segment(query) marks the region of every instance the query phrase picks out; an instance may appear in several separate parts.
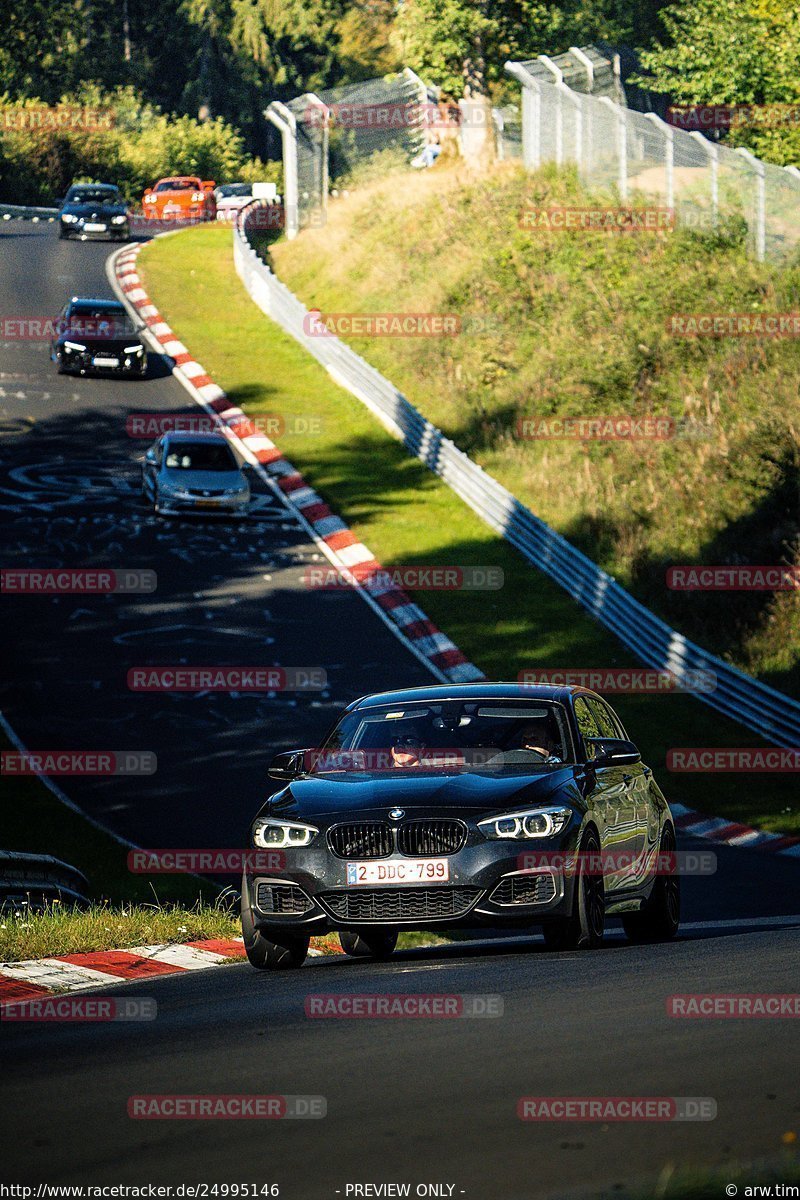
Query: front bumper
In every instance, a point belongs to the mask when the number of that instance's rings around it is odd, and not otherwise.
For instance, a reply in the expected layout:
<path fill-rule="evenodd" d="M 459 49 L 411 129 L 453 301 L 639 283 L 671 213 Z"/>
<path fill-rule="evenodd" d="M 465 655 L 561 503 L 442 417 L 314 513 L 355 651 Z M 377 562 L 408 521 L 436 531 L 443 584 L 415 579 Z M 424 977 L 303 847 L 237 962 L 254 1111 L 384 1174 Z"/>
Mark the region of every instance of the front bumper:
<path fill-rule="evenodd" d="M 205 516 L 243 517 L 248 514 L 250 501 L 249 497 L 245 500 L 223 497 L 205 499 L 201 498 L 189 498 L 169 496 L 159 492 L 155 501 L 158 513 L 164 516 L 176 516 L 186 514 L 193 514 Z"/>
<path fill-rule="evenodd" d="M 528 926 L 571 914 L 574 877 L 551 867 L 527 869 L 523 857 L 532 851 L 563 851 L 574 848 L 562 840 L 555 844 L 514 843 L 472 839 L 460 852 L 448 856 L 450 877 L 447 883 L 347 885 L 347 862 L 333 855 L 321 838 L 319 846 L 281 852 L 274 871 L 244 875 L 242 890 L 242 909 L 249 909 L 255 928 L 293 928 L 313 935 L 361 926 L 418 929 L 444 927 Z M 398 854 L 379 860 L 385 865 L 409 861 Z"/>
<path fill-rule="evenodd" d="M 121 225 L 105 224 L 102 230 L 87 231 L 80 223 L 66 223 L 62 221 L 60 226 L 62 237 L 80 240 L 128 240 L 130 236 L 130 228 L 128 223 Z"/>
<path fill-rule="evenodd" d="M 103 376 L 142 378 L 146 376 L 148 365 L 146 352 L 139 355 L 124 356 L 116 354 L 112 357 L 118 357 L 118 366 L 95 366 L 92 360 L 98 356 L 91 352 L 69 352 L 61 351 L 56 353 L 55 360 L 64 372 L 81 375 L 89 374 Z"/>

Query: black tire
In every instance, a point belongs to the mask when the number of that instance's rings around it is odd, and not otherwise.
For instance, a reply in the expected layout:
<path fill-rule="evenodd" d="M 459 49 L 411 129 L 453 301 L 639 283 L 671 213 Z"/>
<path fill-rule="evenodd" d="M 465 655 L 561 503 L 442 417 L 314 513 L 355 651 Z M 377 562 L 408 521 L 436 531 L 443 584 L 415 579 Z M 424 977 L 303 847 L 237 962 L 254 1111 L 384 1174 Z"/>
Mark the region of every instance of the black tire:
<path fill-rule="evenodd" d="M 638 912 L 623 916 L 622 921 L 625 934 L 631 942 L 638 944 L 656 943 L 672 940 L 677 934 L 680 922 L 680 878 L 676 871 L 668 874 L 661 873 L 657 875 L 649 898 Z M 668 825 L 662 833 L 659 858 L 674 853 L 676 848 L 675 835 Z"/>
<path fill-rule="evenodd" d="M 580 846 L 579 873 L 576 878 L 573 893 L 573 907 L 571 916 L 555 920 L 543 925 L 543 934 L 547 950 L 560 951 L 583 949 L 597 949 L 602 945 L 604 933 L 605 903 L 603 875 L 594 868 L 585 870 L 585 856 L 596 858 L 600 853 L 599 838 L 591 828 L 584 836 Z"/>
<path fill-rule="evenodd" d="M 391 957 L 396 947 L 399 932 L 395 930 L 373 929 L 365 929 L 358 931 L 340 931 L 339 938 L 343 951 L 349 956 L 385 960 Z"/>
<path fill-rule="evenodd" d="M 296 934 L 277 929 L 268 929 L 268 935 L 254 927 L 249 908 L 242 908 L 242 924 L 244 944 L 248 960 L 254 968 L 262 970 L 296 968 L 301 966 L 307 957 L 310 940 L 308 935 Z"/>

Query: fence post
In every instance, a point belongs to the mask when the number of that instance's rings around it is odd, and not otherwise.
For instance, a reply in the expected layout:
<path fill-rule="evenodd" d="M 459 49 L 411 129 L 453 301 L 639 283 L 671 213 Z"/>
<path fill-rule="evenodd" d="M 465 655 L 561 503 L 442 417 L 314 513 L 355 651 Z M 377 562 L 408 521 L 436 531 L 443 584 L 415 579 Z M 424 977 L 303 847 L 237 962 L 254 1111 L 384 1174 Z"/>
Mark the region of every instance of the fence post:
<path fill-rule="evenodd" d="M 586 73 L 588 86 L 587 90 L 588 94 L 592 94 L 594 87 L 594 65 L 581 48 L 577 47 L 571 46 L 568 51 L 580 64 L 584 69 Z"/>
<path fill-rule="evenodd" d="M 719 212 L 719 184 L 718 180 L 719 148 L 717 144 L 711 141 L 698 131 L 691 131 L 689 135 L 702 147 L 708 156 L 710 167 L 712 217 L 713 225 L 717 224 Z"/>
<path fill-rule="evenodd" d="M 665 166 L 666 200 L 666 206 L 670 209 L 674 209 L 674 128 L 654 113 L 646 113 L 644 118 L 650 121 L 657 127 L 663 130 L 665 141 L 665 154 L 664 158 Z"/>
<path fill-rule="evenodd" d="M 756 256 L 758 261 L 764 261 L 766 254 L 766 195 L 765 164 L 744 148 L 738 147 L 735 152 L 744 157 L 755 173 L 756 179 L 756 227 L 755 231 L 756 243 Z"/>
<path fill-rule="evenodd" d="M 580 97 L 562 82 L 556 86 L 559 91 L 573 106 L 575 119 L 574 128 L 575 154 L 575 161 L 580 170 L 583 162 L 583 110 Z"/>
<path fill-rule="evenodd" d="M 563 112 L 562 93 L 557 90 L 555 139 L 556 165 L 562 165 L 563 161 Z M 553 75 L 557 89 L 563 84 L 563 72 L 547 55 L 539 54 L 538 59 Z"/>
<path fill-rule="evenodd" d="M 506 71 L 517 79 L 522 87 L 522 121 L 523 161 L 526 168 L 536 169 L 541 164 L 541 101 L 540 86 L 520 63 L 507 61 L 504 65 Z"/>
<path fill-rule="evenodd" d="M 607 106 L 616 114 L 617 122 L 616 134 L 617 138 L 618 173 L 618 183 L 621 199 L 627 199 L 628 193 L 627 162 L 627 122 L 624 109 L 607 97 L 600 97 L 599 101 Z"/>
<path fill-rule="evenodd" d="M 315 96 L 313 91 L 308 91 L 308 100 L 313 100 L 323 111 L 323 145 L 321 145 L 321 155 L 324 159 L 321 163 L 320 182 L 320 205 L 322 218 L 321 223 L 325 224 L 327 220 L 327 192 L 330 182 L 329 178 L 330 162 L 329 146 L 330 138 L 331 110 L 320 100 L 319 96 Z"/>
<path fill-rule="evenodd" d="M 281 102 L 273 101 L 264 112 L 265 117 L 281 132 L 284 170 L 284 198 L 285 232 L 288 241 L 296 238 L 299 228 L 298 182 L 297 159 L 297 136 L 296 119 L 293 113 Z"/>

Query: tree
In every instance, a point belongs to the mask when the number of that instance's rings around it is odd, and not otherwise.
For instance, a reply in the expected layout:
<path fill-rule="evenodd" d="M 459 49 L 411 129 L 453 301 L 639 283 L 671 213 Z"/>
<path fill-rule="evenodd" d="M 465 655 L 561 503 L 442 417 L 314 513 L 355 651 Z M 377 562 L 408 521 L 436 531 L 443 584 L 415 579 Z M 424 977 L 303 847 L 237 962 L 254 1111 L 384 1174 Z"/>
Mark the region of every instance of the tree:
<path fill-rule="evenodd" d="M 697 0 L 693 5 L 672 4 L 661 13 L 668 40 L 641 54 L 641 63 L 649 75 L 641 80 L 649 88 L 669 94 L 677 104 L 686 105 L 756 106 L 752 118 L 746 125 L 733 125 L 728 141 L 749 147 L 756 155 L 781 164 L 800 163 L 800 7 L 792 0 Z"/>

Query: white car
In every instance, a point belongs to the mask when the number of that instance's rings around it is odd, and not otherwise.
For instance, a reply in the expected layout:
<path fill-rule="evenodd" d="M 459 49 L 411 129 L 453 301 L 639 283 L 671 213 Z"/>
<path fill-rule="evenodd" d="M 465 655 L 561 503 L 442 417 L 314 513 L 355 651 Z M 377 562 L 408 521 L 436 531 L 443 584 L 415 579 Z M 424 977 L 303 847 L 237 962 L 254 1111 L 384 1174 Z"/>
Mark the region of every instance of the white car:
<path fill-rule="evenodd" d="M 252 183 L 226 183 L 217 187 L 214 192 L 217 208 L 216 216 L 218 220 L 232 223 L 241 209 L 256 199 L 265 199 L 275 203 L 277 199 L 277 188 L 274 183 Z"/>

